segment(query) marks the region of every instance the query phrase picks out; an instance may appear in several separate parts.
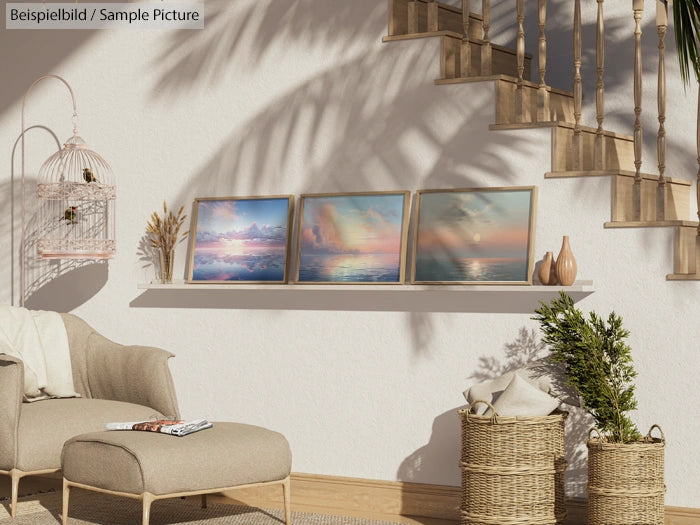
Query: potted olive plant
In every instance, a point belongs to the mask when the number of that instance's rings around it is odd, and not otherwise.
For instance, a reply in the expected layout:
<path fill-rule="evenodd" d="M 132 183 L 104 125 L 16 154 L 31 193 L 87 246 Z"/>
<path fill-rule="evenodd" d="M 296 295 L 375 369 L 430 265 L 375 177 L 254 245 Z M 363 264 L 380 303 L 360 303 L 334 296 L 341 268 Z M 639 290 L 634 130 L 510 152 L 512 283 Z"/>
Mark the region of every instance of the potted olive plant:
<path fill-rule="evenodd" d="M 548 304 L 542 303 L 533 319 L 539 322 L 544 342 L 550 348 L 550 361 L 563 364 L 567 383 L 577 391 L 582 405 L 595 419 L 596 427 L 589 432 L 588 447 L 588 523 L 595 525 L 607 523 L 638 523 L 664 525 L 664 453 L 665 439 L 658 425 L 653 425 L 646 437 L 642 437 L 627 413 L 637 408 L 633 381 L 636 376 L 629 345 L 625 341 L 630 332 L 622 327 L 622 319 L 613 311 L 606 319 L 591 311 L 587 317 L 576 308 L 571 297 L 562 292 Z M 650 435 L 657 428 L 662 437 L 656 439 Z"/>

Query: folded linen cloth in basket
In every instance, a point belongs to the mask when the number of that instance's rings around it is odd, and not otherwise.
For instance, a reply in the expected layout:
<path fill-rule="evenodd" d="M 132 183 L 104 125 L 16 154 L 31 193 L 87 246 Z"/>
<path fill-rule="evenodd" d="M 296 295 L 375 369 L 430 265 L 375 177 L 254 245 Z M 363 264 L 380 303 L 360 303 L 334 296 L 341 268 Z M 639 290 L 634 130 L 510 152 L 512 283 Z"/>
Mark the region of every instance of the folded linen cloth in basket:
<path fill-rule="evenodd" d="M 516 375 L 535 388 L 559 400 L 559 402 L 575 406 L 580 406 L 578 396 L 574 389 L 566 385 L 564 371 L 561 365 L 551 362 L 547 357 L 534 361 L 521 368 L 507 372 L 500 376 L 473 385 L 462 393 L 469 404 L 471 404 L 478 400 L 488 401 L 493 406 L 513 380 Z M 478 415 L 483 415 L 488 409 L 487 405 L 479 403 L 472 410 Z M 518 381 L 517 386 L 522 390 L 522 384 Z"/>

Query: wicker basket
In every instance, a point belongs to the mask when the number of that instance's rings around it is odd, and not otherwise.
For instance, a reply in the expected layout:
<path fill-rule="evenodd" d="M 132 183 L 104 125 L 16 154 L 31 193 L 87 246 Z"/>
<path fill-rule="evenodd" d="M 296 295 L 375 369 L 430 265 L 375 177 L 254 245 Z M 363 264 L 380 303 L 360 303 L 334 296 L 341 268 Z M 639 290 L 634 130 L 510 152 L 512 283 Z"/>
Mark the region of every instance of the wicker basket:
<path fill-rule="evenodd" d="M 475 401 L 468 408 L 459 411 L 462 423 L 462 455 L 461 459 L 462 481 L 461 525 L 552 525 L 565 523 L 566 515 L 564 500 L 564 473 L 566 466 L 564 447 L 564 427 L 567 413 L 559 412 L 543 417 L 505 417 L 497 415 L 490 404 L 482 401 Z M 472 405 L 481 402 L 491 407 L 493 416 L 481 416 L 471 413 Z"/>
<path fill-rule="evenodd" d="M 587 444 L 588 450 L 588 524 L 593 525 L 664 525 L 664 462 L 665 438 L 659 425 L 653 425 L 642 442 L 636 443 L 607 443 L 596 429 L 591 430 Z M 659 430 L 661 438 L 652 438 L 651 433 L 655 428 Z M 590 437 L 595 432 L 598 437 Z"/>

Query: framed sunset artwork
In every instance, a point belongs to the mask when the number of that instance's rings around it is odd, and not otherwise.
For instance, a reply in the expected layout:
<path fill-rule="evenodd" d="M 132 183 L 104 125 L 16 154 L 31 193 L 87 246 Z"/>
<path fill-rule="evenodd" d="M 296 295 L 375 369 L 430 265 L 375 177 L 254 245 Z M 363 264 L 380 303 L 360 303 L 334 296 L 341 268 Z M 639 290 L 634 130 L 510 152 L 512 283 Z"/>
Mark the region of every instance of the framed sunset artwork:
<path fill-rule="evenodd" d="M 294 197 L 290 195 L 257 197 L 195 198 L 190 233 L 188 283 L 286 283 L 288 278 L 289 249 Z"/>
<path fill-rule="evenodd" d="M 298 225 L 296 283 L 343 283 L 400 284 L 404 282 L 409 198 L 409 191 L 332 194 L 309 194 L 301 196 Z"/>
<path fill-rule="evenodd" d="M 446 190 L 422 190 L 417 192 L 416 203 L 417 208 L 412 253 L 411 282 L 415 284 L 532 284 L 533 264 L 533 251 L 537 187 L 511 187 Z"/>

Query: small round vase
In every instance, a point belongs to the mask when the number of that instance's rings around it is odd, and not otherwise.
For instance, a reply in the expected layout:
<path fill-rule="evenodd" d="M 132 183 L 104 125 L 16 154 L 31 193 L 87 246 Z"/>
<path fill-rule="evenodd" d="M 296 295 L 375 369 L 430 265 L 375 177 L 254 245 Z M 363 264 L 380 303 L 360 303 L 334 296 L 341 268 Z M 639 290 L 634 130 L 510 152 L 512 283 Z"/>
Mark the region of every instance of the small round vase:
<path fill-rule="evenodd" d="M 566 286 L 570 286 L 574 283 L 577 273 L 577 266 L 575 258 L 571 250 L 568 236 L 564 236 L 563 238 L 561 250 L 556 260 L 556 274 L 561 285 Z"/>
<path fill-rule="evenodd" d="M 556 274 L 555 263 L 552 251 L 547 251 L 540 265 L 538 272 L 538 277 L 541 284 L 546 285 L 555 285 L 559 282 Z"/>

